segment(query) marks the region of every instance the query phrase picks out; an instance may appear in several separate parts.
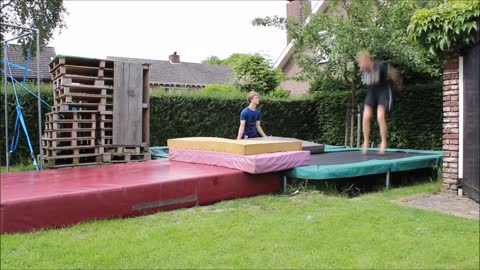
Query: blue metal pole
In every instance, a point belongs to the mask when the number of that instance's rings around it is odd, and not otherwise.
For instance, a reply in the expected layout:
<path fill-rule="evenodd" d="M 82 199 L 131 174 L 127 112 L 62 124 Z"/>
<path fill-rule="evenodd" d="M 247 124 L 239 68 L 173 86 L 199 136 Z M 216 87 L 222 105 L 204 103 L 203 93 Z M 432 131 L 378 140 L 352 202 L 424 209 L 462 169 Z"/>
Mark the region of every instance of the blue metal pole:
<path fill-rule="evenodd" d="M 8 113 L 7 90 L 8 92 L 7 85 L 7 76 L 6 72 L 7 68 L 7 64 L 5 60 L 4 62 L 4 71 L 5 69 L 4 76 L 4 114 L 5 136 L 5 147 L 6 167 L 6 172 L 10 171 L 9 170 L 9 159 L 8 140 Z M 6 43 L 4 43 L 4 55 L 7 55 L 7 50 Z"/>
<path fill-rule="evenodd" d="M 36 37 L 37 53 L 36 57 L 37 61 L 37 93 L 38 99 L 37 97 L 38 105 L 38 126 L 39 148 L 39 164 L 40 170 L 43 170 L 43 163 L 44 163 L 42 147 L 42 127 L 41 122 L 42 124 L 41 102 L 41 91 L 40 70 L 40 44 L 39 29 L 33 29 L 36 33 Z"/>

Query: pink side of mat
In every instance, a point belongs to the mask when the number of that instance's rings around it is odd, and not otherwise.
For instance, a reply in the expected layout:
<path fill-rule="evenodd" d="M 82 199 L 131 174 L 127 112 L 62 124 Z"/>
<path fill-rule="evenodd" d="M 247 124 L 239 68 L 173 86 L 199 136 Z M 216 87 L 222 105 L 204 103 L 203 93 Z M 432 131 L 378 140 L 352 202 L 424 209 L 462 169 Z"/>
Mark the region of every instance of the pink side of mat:
<path fill-rule="evenodd" d="M 279 171 L 293 168 L 299 166 L 309 165 L 310 159 L 310 151 L 293 151 L 269 153 L 254 155 L 244 155 L 221 152 L 200 150 L 193 150 L 173 148 L 169 148 L 169 158 L 171 160 L 219 166 L 236 169 L 254 174 Z"/>

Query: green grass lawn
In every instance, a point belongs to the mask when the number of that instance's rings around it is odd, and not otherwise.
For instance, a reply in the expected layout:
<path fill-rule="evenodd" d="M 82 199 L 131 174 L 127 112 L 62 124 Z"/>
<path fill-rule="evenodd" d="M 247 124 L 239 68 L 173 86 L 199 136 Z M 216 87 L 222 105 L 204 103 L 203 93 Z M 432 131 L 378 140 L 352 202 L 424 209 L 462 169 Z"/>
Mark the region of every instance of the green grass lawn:
<path fill-rule="evenodd" d="M 9 172 L 27 171 L 34 170 L 35 170 L 35 166 L 32 164 L 17 164 L 13 166 L 9 166 Z M 0 172 L 2 173 L 6 172 L 6 168 L 7 167 L 3 166 L 0 168 Z"/>
<path fill-rule="evenodd" d="M 388 268 L 407 269 L 479 269 L 479 220 L 461 218 L 433 211 L 422 210 L 394 203 L 393 199 L 424 192 L 438 190 L 440 182 L 392 189 L 388 191 L 365 194 L 352 199 L 340 196 L 329 196 L 317 191 L 307 191 L 293 197 L 277 195 L 267 195 L 221 202 L 213 205 L 159 213 L 152 215 L 133 218 L 93 221 L 62 229 L 42 231 L 25 234 L 1 235 L 1 269 L 23 268 L 77 269 L 162 268 L 198 269 L 202 268 L 231 269 L 268 269 L 341 268 L 384 269 Z M 305 219 L 308 215 L 312 216 L 311 220 Z"/>

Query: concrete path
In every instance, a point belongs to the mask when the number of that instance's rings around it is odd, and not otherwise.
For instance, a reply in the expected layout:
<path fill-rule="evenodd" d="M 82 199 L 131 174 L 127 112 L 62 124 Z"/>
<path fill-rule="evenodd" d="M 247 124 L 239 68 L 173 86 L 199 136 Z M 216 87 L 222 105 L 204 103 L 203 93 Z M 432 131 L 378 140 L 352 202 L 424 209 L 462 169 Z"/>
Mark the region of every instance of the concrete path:
<path fill-rule="evenodd" d="M 434 210 L 442 212 L 451 214 L 457 216 L 467 218 L 479 219 L 480 213 L 480 204 L 473 200 L 463 196 L 459 196 L 455 193 L 446 191 L 441 191 L 439 192 L 418 194 L 410 197 L 395 200 L 395 202 L 407 205 L 418 208 L 425 209 Z"/>

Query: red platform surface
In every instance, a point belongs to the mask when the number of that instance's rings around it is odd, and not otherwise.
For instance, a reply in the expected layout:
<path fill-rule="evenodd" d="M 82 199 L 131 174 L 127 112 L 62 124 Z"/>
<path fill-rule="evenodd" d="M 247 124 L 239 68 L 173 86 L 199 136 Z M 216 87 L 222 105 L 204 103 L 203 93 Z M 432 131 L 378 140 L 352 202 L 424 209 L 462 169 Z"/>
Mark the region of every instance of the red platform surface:
<path fill-rule="evenodd" d="M 37 171 L 6 173 L 1 173 L 0 233 L 24 232 L 44 228 L 60 227 L 86 220 L 141 215 L 158 211 L 208 204 L 222 200 L 280 191 L 280 175 L 276 173 L 254 175 L 231 169 L 213 166 L 171 161 L 162 159 L 158 160 L 93 167 L 84 167 Z"/>

